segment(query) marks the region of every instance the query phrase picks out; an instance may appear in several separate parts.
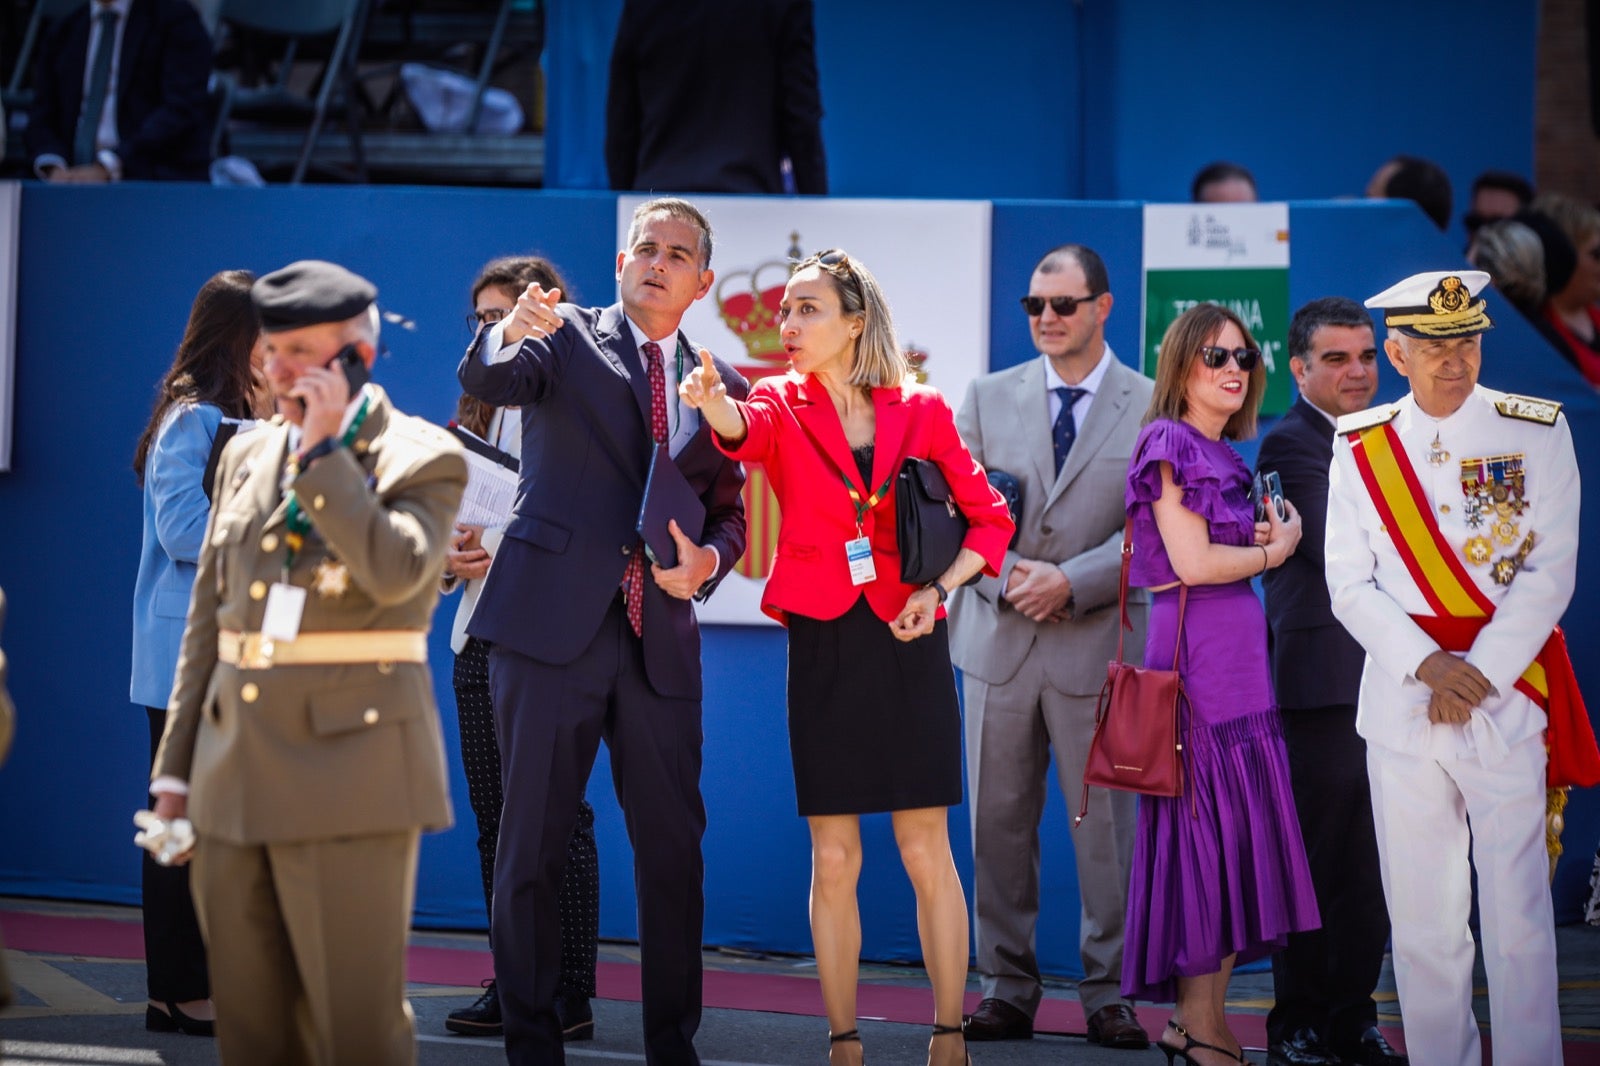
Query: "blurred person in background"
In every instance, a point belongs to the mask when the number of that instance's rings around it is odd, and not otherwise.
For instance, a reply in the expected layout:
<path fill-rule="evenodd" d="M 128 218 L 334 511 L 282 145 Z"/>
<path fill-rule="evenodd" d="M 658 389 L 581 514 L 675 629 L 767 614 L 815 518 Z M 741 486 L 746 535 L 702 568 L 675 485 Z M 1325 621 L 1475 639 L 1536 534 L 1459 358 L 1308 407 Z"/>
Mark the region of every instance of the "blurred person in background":
<path fill-rule="evenodd" d="M 505 531 L 504 523 L 490 527 L 457 524 L 447 557 L 442 592 L 462 591 L 451 632 L 451 647 L 455 655 L 452 679 L 458 714 L 461 753 L 470 803 L 478 828 L 477 844 L 486 909 L 492 923 L 494 870 L 503 799 L 500 753 L 495 734 L 488 670 L 490 643 L 466 633 L 485 578 Z M 572 835 L 559 900 L 562 949 L 556 1006 L 565 1041 L 591 1039 L 594 1029 L 590 1001 L 595 991 L 599 905 L 599 873 L 593 809 L 586 799 L 580 801 L 577 826 Z M 517 299 L 532 283 L 558 292 L 570 303 L 570 289 L 553 264 L 541 257 L 503 257 L 486 264 L 472 284 L 470 322 L 477 334 L 503 319 L 515 308 Z M 521 413 L 518 407 L 494 407 L 463 392 L 458 400 L 455 424 L 513 458 L 521 456 Z M 501 1036 L 503 1024 L 497 985 L 491 978 L 476 1003 L 447 1015 L 446 1029 L 465 1035 Z"/>
<path fill-rule="evenodd" d="M 143 533 L 133 601 L 132 702 L 146 708 L 149 734 L 148 760 L 153 762 L 164 727 L 191 591 L 210 513 L 213 476 L 222 447 L 244 421 L 262 417 L 271 411 L 262 376 L 261 330 L 250 296 L 253 274 L 232 269 L 214 275 L 199 290 L 173 362 L 162 379 L 155 407 L 136 447 L 133 470 L 143 492 Z M 213 1014 L 206 952 L 190 891 L 188 866 L 163 866 L 143 852 L 142 898 L 148 1000 L 145 1023 L 148 1030 L 213 1036 Z"/>

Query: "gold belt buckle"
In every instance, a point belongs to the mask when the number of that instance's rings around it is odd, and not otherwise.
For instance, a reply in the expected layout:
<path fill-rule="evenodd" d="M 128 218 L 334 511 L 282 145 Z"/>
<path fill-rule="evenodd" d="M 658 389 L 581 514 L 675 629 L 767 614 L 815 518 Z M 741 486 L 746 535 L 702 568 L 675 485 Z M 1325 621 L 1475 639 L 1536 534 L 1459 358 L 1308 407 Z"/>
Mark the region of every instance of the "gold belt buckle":
<path fill-rule="evenodd" d="M 240 653 L 240 665 L 247 669 L 264 670 L 271 668 L 276 644 L 270 639 L 263 638 L 259 633 L 242 634 Z"/>

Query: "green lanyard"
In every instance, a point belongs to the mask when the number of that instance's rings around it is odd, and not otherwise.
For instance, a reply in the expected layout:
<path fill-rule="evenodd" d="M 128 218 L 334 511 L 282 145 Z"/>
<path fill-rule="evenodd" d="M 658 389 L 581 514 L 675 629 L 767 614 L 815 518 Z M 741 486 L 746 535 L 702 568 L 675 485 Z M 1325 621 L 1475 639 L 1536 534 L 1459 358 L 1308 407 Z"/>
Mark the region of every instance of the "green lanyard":
<path fill-rule="evenodd" d="M 859 491 L 846 475 L 841 471 L 842 478 L 856 512 L 856 523 L 858 536 L 863 535 L 863 524 L 866 513 L 884 499 L 891 487 L 895 476 L 892 471 L 881 486 L 869 496 L 863 498 Z"/>
<path fill-rule="evenodd" d="M 311 522 L 305 514 L 295 490 L 289 489 L 285 541 L 287 548 L 284 566 L 285 582 L 296 557 L 304 543 L 304 536 L 311 528 Z M 340 439 L 340 447 L 349 447 L 355 440 L 369 412 L 370 396 L 363 395 L 362 401 L 350 425 Z M 297 456 L 291 455 L 289 462 L 290 480 L 297 478 L 299 473 Z"/>

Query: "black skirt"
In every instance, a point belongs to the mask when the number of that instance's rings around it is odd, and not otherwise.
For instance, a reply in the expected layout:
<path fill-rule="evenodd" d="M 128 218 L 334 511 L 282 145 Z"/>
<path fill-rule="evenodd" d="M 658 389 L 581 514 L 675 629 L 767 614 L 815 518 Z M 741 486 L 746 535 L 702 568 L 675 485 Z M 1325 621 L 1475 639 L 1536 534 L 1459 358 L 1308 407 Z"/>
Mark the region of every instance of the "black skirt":
<path fill-rule="evenodd" d="M 803 816 L 865 813 L 957 805 L 962 799 L 961 721 L 945 620 L 938 621 L 932 633 L 910 642 L 898 641 L 862 595 L 844 616 L 827 622 L 793 614 L 789 615 L 788 725 L 799 812 Z"/>

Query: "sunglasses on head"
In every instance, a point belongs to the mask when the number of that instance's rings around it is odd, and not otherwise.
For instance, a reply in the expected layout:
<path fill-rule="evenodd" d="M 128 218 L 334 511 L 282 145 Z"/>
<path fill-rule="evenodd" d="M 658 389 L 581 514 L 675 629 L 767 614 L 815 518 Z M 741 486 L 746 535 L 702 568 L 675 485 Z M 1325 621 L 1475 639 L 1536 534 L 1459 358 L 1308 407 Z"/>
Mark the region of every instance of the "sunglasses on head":
<path fill-rule="evenodd" d="M 1101 292 L 1080 297 L 1068 296 L 1056 296 L 1046 297 L 1030 295 L 1021 298 L 1020 303 L 1028 316 L 1035 317 L 1042 315 L 1046 304 L 1060 317 L 1069 317 L 1073 315 L 1080 304 L 1091 302 L 1105 293 Z"/>
<path fill-rule="evenodd" d="M 1250 373 L 1255 369 L 1261 358 L 1260 349 L 1246 348 L 1229 349 L 1217 346 L 1204 346 L 1199 349 L 1200 358 L 1206 367 L 1214 370 L 1223 368 L 1232 357 L 1241 372 Z"/>

